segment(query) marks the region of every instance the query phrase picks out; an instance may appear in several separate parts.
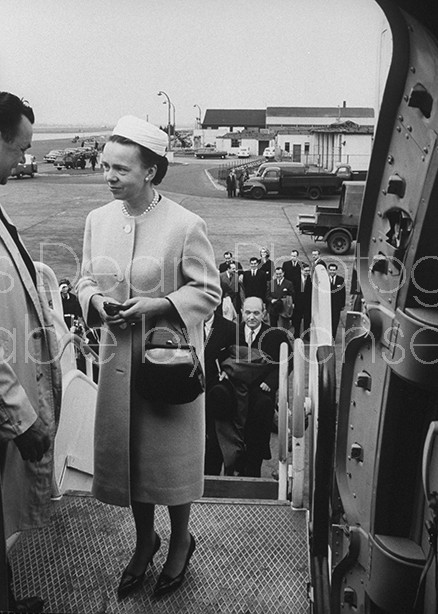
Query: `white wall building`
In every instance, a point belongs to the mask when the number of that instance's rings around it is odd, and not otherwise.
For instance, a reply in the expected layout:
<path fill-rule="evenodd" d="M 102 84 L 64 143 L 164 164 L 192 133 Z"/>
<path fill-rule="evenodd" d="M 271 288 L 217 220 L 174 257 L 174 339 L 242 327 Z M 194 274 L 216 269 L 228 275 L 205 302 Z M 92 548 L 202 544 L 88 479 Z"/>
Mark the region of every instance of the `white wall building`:
<path fill-rule="evenodd" d="M 340 163 L 348 163 L 356 170 L 367 170 L 371 153 L 375 120 L 373 108 L 349 107 L 345 103 L 339 107 L 269 107 L 265 110 L 207 110 L 201 128 L 194 131 L 194 148 L 212 146 L 236 155 L 240 146 L 249 147 L 252 156 L 261 156 L 265 147 L 276 146 L 281 153 L 281 157 L 316 165 L 332 171 Z"/>

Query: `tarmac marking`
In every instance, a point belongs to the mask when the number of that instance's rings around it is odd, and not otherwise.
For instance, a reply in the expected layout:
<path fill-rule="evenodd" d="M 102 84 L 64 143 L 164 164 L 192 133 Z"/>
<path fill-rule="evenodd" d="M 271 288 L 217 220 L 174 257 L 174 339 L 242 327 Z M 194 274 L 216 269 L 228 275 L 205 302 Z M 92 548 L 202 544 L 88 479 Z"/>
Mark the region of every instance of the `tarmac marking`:
<path fill-rule="evenodd" d="M 217 183 L 213 178 L 207 169 L 204 169 L 204 173 L 205 172 L 207 177 L 216 189 L 221 191 L 225 191 L 225 188 Z"/>

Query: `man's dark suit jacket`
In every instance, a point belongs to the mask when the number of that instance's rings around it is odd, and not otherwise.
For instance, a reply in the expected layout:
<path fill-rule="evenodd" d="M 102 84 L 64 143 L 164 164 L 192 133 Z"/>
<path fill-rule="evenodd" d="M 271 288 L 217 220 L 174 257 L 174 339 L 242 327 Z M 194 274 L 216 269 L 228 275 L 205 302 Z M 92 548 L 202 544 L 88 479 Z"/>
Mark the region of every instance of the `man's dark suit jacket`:
<path fill-rule="evenodd" d="M 327 268 L 327 265 L 325 261 L 320 257 L 311 262 L 311 272 L 313 276 L 313 272 L 316 266 L 317 265 L 319 264 Z"/>
<path fill-rule="evenodd" d="M 242 284 L 245 294 L 245 298 L 253 296 L 260 297 L 265 303 L 266 299 L 267 286 L 266 275 L 263 271 L 257 269 L 254 276 L 251 269 L 243 272 L 243 277 Z"/>
<path fill-rule="evenodd" d="M 268 259 L 264 262 L 260 262 L 259 266 L 259 270 L 263 271 L 266 277 L 266 281 L 269 282 L 272 278 L 274 274 L 275 270 L 274 262 L 272 260 Z"/>
<path fill-rule="evenodd" d="M 333 312 L 340 312 L 345 307 L 346 297 L 345 282 L 344 277 L 339 275 L 335 275 L 333 283 L 330 278 L 331 299 L 332 309 Z"/>
<path fill-rule="evenodd" d="M 219 264 L 219 272 L 222 273 L 229 269 L 229 265 L 231 263 L 235 263 L 237 271 L 241 271 L 242 269 L 242 267 L 240 263 L 235 261 L 236 260 L 232 260 L 228 263 L 225 261 Z"/>
<path fill-rule="evenodd" d="M 268 304 L 271 299 L 280 299 L 286 296 L 290 296 L 294 297 L 294 287 L 291 281 L 284 278 L 281 284 L 278 284 L 276 280 L 271 281 L 268 286 L 267 296 Z"/>
<path fill-rule="evenodd" d="M 216 359 L 220 361 L 227 356 L 227 348 L 232 345 L 236 344 L 237 338 L 237 333 L 236 324 L 225 318 L 216 311 L 212 326 L 208 337 L 205 341 L 204 359 L 205 363 L 205 370 L 206 388 L 207 392 L 217 381 L 218 370 L 216 363 Z"/>
<path fill-rule="evenodd" d="M 291 281 L 293 285 L 295 293 L 300 292 L 301 280 L 301 264 L 297 261 L 295 265 L 291 260 L 283 262 L 282 268 L 284 272 L 285 279 Z"/>
<path fill-rule="evenodd" d="M 221 289 L 223 294 L 223 298 L 230 295 L 232 299 L 239 293 L 239 276 L 237 272 L 233 273 L 229 278 L 226 270 L 225 272 L 219 274 Z"/>
<path fill-rule="evenodd" d="M 306 329 L 310 324 L 311 311 L 312 291 L 312 285 L 311 278 L 312 277 L 308 276 L 305 282 L 304 290 L 301 290 L 301 280 L 300 278 L 299 290 L 295 296 L 293 320 L 300 322 L 304 318 L 304 324 Z"/>
<path fill-rule="evenodd" d="M 278 383 L 280 351 L 280 347 L 283 341 L 289 344 L 289 357 L 291 357 L 291 348 L 289 338 L 284 330 L 276 327 L 271 327 L 264 323 L 262 323 L 259 333 L 255 338 L 251 347 L 257 349 L 269 359 L 270 365 L 268 372 L 252 383 L 251 388 L 255 387 L 259 387 L 260 383 L 265 382 L 270 388 L 273 394 L 278 388 Z M 243 323 L 239 325 L 239 346 L 247 346 L 245 338 L 245 326 Z"/>

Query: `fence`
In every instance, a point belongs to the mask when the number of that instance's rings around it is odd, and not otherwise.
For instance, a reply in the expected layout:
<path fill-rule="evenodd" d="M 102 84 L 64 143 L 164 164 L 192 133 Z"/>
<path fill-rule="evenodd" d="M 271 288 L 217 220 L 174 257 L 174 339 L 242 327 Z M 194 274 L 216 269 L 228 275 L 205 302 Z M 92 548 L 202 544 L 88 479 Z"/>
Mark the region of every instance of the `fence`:
<path fill-rule="evenodd" d="M 235 170 L 237 176 L 239 176 L 243 170 L 254 170 L 258 168 L 265 160 L 262 156 L 254 159 L 243 161 L 241 159 L 233 160 L 228 161 L 228 162 L 217 167 L 218 169 L 218 174 L 217 178 L 220 180 L 225 180 L 227 176 L 231 169 Z"/>

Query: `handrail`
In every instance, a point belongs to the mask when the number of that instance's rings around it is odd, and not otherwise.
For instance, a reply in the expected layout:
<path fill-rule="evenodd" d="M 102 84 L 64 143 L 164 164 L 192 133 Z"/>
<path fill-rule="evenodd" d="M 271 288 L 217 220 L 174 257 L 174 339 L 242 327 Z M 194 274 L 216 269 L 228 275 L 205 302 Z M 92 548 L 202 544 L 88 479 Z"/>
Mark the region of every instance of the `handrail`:
<path fill-rule="evenodd" d="M 65 350 L 68 346 L 70 344 L 79 349 L 85 358 L 86 374 L 93 381 L 93 369 L 92 371 L 93 364 L 98 364 L 99 360 L 98 354 L 90 347 L 87 344 L 80 336 L 74 333 L 69 333 L 69 336 L 65 335 L 60 341 L 60 356 L 62 356 Z"/>
<path fill-rule="evenodd" d="M 315 606 L 320 613 L 330 612 L 329 597 L 330 593 L 328 549 L 329 499 L 334 446 L 335 414 L 335 350 L 331 332 L 331 297 L 329 277 L 326 268 L 322 265 L 316 265 L 312 280 L 312 321 L 310 335 L 309 359 L 310 435 L 309 491 L 310 509 L 311 544 L 310 555 Z"/>
<path fill-rule="evenodd" d="M 56 312 L 63 317 L 63 309 L 61 296 L 59 290 L 58 281 L 54 272 L 49 266 L 42 262 L 38 261 L 34 262 L 36 270 L 41 274 L 43 280 L 47 285 L 47 287 L 50 293 L 51 303 L 52 309 Z M 45 286 L 44 289 L 45 292 Z"/>
<path fill-rule="evenodd" d="M 98 364 L 99 358 L 96 352 L 91 348 L 87 344 L 80 336 L 70 331 L 64 321 L 64 314 L 61 296 L 59 290 L 58 281 L 54 272 L 49 266 L 42 262 L 36 261 L 35 266 L 43 282 L 43 291 L 46 292 L 46 286 L 50 295 L 50 302 L 58 335 L 58 342 L 60 346 L 60 351 L 59 358 L 62 359 L 65 353 L 66 348 L 71 345 L 75 348 L 79 349 L 86 360 L 86 375 L 93 380 L 93 374 L 92 369 L 93 363 Z M 68 364 L 70 370 L 76 363 L 74 351 L 71 356 L 65 357 L 67 360 L 61 363 L 64 367 Z M 66 372 L 66 367 L 62 370 Z"/>
<path fill-rule="evenodd" d="M 288 431 L 289 415 L 288 392 L 288 383 L 289 355 L 290 349 L 287 343 L 283 342 L 280 347 L 280 352 L 278 400 L 278 431 L 279 453 L 279 477 L 278 500 L 287 500 L 288 483 Z"/>
<path fill-rule="evenodd" d="M 311 418 L 310 423 L 310 436 L 309 440 L 310 448 L 310 460 L 309 481 L 311 486 L 310 491 L 310 496 L 312 499 L 312 486 L 314 478 L 314 462 L 316 447 L 316 441 L 318 429 L 318 409 L 319 367 L 317 357 L 317 351 L 320 346 L 332 346 L 333 342 L 331 334 L 331 303 L 330 280 L 325 266 L 318 264 L 315 268 L 312 279 L 312 320 L 310 334 L 309 361 L 309 380 L 310 414 Z M 313 502 L 310 499 L 310 508 Z"/>
<path fill-rule="evenodd" d="M 303 341 L 300 339 L 295 339 L 294 344 L 294 365 L 293 380 L 292 415 L 292 493 L 291 501 L 293 509 L 302 509 L 304 496 L 305 456 L 305 414 L 306 408 L 305 385 L 305 350 Z"/>

